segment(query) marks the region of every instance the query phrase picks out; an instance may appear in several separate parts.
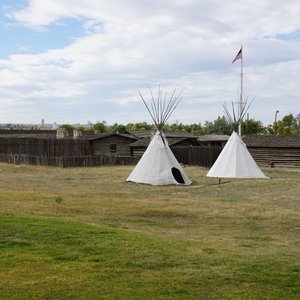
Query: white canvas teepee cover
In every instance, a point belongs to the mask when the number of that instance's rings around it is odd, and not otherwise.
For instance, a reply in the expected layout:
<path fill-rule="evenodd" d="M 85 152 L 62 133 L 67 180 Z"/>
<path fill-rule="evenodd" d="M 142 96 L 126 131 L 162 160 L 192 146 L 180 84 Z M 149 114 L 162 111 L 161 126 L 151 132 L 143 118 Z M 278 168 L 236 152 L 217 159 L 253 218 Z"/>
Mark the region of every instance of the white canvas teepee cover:
<path fill-rule="evenodd" d="M 246 146 L 238 134 L 234 130 L 222 151 L 213 165 L 207 174 L 208 177 L 227 178 L 267 178 L 259 168 L 249 152 Z"/>
<path fill-rule="evenodd" d="M 154 185 L 181 184 L 186 185 L 192 184 L 186 175 L 170 149 L 167 141 L 162 132 L 157 131 L 140 160 L 132 172 L 126 180 L 129 181 Z"/>

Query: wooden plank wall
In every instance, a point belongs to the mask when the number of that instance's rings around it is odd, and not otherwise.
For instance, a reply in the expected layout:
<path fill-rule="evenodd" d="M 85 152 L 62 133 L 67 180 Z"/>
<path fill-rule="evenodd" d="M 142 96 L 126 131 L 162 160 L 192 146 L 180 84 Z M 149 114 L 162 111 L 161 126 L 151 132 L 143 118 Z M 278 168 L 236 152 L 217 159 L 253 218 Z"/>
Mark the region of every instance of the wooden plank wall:
<path fill-rule="evenodd" d="M 117 156 L 103 155 L 79 156 L 59 156 L 52 157 L 40 156 L 34 156 L 23 154 L 6 154 L 0 153 L 0 161 L 5 163 L 16 164 L 24 164 L 42 166 L 65 167 L 87 167 L 103 165 L 133 165 L 138 162 L 139 158 Z"/>
<path fill-rule="evenodd" d="M 0 153 L 19 154 L 24 154 L 32 156 L 44 156 L 48 157 L 63 156 L 83 156 L 90 155 L 91 153 L 90 145 L 88 141 L 83 139 L 72 139 L 40 138 L 29 138 L 7 137 L 0 137 Z"/>
<path fill-rule="evenodd" d="M 213 165 L 215 161 L 221 152 L 223 148 L 220 146 L 181 146 L 177 147 L 171 147 L 171 149 L 178 161 L 179 162 L 183 164 L 190 165 L 199 166 L 209 168 Z"/>
<path fill-rule="evenodd" d="M 300 168 L 300 148 L 262 148 L 248 147 L 248 149 L 254 159 L 260 167 L 267 167 L 274 168 L 272 167 L 285 168 Z"/>
<path fill-rule="evenodd" d="M 135 141 L 135 139 L 131 139 L 119 136 L 112 135 L 112 136 L 105 137 L 101 139 L 96 139 L 92 141 L 91 142 L 93 149 L 93 154 L 109 154 L 107 153 L 115 154 L 123 156 L 131 156 L 130 147 L 127 145 Z M 116 145 L 116 152 L 111 152 L 110 146 L 113 144 Z"/>
<path fill-rule="evenodd" d="M 70 138 L 64 139 L 57 139 L 54 137 L 37 138 L 27 137 L 17 137 L 12 136 L 8 137 L 0 137 L 0 161 L 3 162 L 17 164 L 22 163 L 26 164 L 52 166 L 68 167 L 81 166 L 90 166 L 108 164 L 136 164 L 140 157 L 133 157 L 122 148 L 127 147 L 124 142 L 121 146 L 121 153 L 93 153 L 93 144 L 85 139 L 74 139 Z M 251 154 L 260 167 L 296 168 L 300 168 L 300 148 L 260 148 L 248 147 Z M 213 164 L 222 150 L 222 146 L 175 146 L 170 148 L 179 162 L 188 165 L 192 165 L 210 168 Z M 106 145 L 116 140 L 109 140 Z M 101 143 L 97 144 L 99 148 Z"/>

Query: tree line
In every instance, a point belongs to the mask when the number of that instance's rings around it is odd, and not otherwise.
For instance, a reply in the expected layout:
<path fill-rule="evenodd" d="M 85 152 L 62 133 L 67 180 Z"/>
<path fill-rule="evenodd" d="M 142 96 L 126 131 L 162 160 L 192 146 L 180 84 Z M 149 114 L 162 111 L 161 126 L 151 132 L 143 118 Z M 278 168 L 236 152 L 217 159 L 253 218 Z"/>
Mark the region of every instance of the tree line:
<path fill-rule="evenodd" d="M 279 135 L 288 136 L 300 134 L 300 114 L 295 115 L 291 114 L 285 116 L 281 119 L 265 127 L 261 121 L 253 119 L 247 119 L 242 121 L 241 126 L 243 135 L 254 134 L 260 134 Z M 201 123 L 185 124 L 177 122 L 171 124 L 167 124 L 163 127 L 165 131 L 186 131 L 194 135 L 205 135 L 209 134 L 230 135 L 233 129 L 231 124 L 226 119 L 224 116 L 218 116 L 218 118 L 212 122 L 206 121 L 202 124 Z M 155 128 L 153 125 L 146 122 L 134 123 L 129 123 L 126 125 L 116 123 L 112 125 L 108 125 L 106 121 L 102 121 L 94 124 L 92 126 L 89 130 L 93 130 L 100 133 L 125 133 L 126 131 L 139 130 L 150 130 Z M 59 127 L 72 131 L 75 129 L 75 126 L 64 124 Z M 86 130 L 85 128 L 79 127 L 80 130 Z"/>

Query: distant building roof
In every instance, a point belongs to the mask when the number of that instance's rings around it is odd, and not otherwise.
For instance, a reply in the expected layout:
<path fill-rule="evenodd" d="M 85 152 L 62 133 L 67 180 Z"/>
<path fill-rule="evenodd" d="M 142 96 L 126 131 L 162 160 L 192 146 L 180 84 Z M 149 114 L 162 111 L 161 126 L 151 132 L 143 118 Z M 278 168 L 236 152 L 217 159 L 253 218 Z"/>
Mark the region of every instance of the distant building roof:
<path fill-rule="evenodd" d="M 169 146 L 171 146 L 183 141 L 188 140 L 196 140 L 196 137 L 168 137 L 167 139 Z M 131 147 L 146 147 L 149 145 L 150 141 L 150 137 L 147 137 L 140 139 L 128 145 Z"/>
<path fill-rule="evenodd" d="M 153 131 L 154 130 L 126 130 L 126 133 L 129 134 L 130 134 L 138 138 L 142 138 L 150 136 Z"/>
<path fill-rule="evenodd" d="M 167 139 L 168 138 L 177 138 L 175 137 L 180 138 L 178 137 L 187 138 L 197 138 L 194 135 L 186 131 L 163 131 Z"/>
<path fill-rule="evenodd" d="M 134 140 L 137 140 L 137 137 L 135 137 L 132 135 L 128 134 L 112 133 L 104 133 L 100 134 L 96 134 L 92 136 L 93 135 L 82 137 L 89 140 L 93 140 L 105 138 L 109 136 L 114 136 L 114 135 L 123 137 Z"/>
<path fill-rule="evenodd" d="M 288 148 L 300 148 L 300 136 L 284 136 L 262 135 L 248 135 L 243 138 L 244 143 L 249 147 L 257 147 Z"/>
<path fill-rule="evenodd" d="M 220 142 L 227 141 L 229 139 L 229 135 L 219 135 L 213 134 L 211 135 L 206 135 L 198 136 L 197 139 L 199 142 Z"/>
<path fill-rule="evenodd" d="M 195 138 L 195 136 L 190 133 L 186 131 L 168 131 L 162 130 L 166 138 L 177 137 L 175 138 L 184 137 L 188 137 Z M 128 130 L 126 131 L 127 133 L 137 137 L 137 138 L 141 138 L 150 137 L 151 135 L 152 134 L 156 132 L 156 129 L 151 129 L 153 130 Z"/>

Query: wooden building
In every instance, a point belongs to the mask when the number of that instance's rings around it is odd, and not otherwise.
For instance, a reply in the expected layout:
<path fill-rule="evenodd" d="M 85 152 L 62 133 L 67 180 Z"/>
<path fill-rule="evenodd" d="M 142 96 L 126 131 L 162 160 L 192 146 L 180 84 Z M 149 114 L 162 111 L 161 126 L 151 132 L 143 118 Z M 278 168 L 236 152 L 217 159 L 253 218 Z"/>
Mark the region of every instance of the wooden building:
<path fill-rule="evenodd" d="M 114 134 L 107 134 L 97 135 L 94 137 L 89 137 L 89 141 L 92 155 L 106 154 L 124 156 L 132 156 L 131 149 L 128 145 L 138 140 L 137 139 L 137 138 L 131 135 L 125 134 L 120 134 L 116 133 Z"/>
<path fill-rule="evenodd" d="M 119 134 L 108 134 L 89 136 L 80 136 L 75 139 L 72 137 L 58 138 L 54 135 L 15 134 L 11 135 L 0 135 L 0 161 L 3 162 L 17 164 L 28 164 L 66 167 L 83 166 L 89 166 L 105 164 L 129 164 L 136 163 L 136 159 L 132 158 L 128 144 L 133 142 L 137 139 L 131 136 Z"/>
<path fill-rule="evenodd" d="M 295 168 L 300 168 L 300 136 L 284 136 L 262 135 L 249 135 L 243 138 L 243 139 L 249 151 L 259 166 L 264 167 Z"/>

